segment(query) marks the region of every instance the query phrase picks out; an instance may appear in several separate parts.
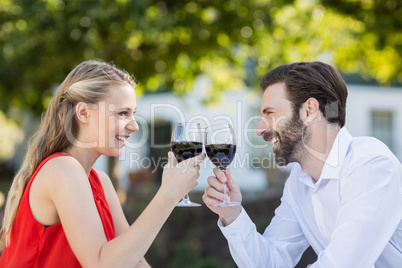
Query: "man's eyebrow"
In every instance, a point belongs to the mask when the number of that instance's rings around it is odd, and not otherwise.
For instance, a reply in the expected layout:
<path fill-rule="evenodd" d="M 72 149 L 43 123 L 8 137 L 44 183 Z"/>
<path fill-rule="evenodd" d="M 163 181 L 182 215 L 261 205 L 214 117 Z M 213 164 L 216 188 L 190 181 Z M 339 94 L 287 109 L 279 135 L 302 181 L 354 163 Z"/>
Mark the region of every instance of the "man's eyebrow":
<path fill-rule="evenodd" d="M 274 110 L 274 108 L 269 106 L 267 107 L 265 107 L 262 112 L 262 114 L 265 114 L 272 110 Z"/>

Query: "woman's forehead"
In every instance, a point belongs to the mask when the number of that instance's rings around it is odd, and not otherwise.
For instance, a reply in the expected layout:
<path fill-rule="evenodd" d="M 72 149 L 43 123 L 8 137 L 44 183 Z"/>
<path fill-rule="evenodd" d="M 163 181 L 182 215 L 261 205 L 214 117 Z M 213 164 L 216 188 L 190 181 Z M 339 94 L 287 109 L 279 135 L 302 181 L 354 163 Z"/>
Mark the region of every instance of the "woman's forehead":
<path fill-rule="evenodd" d="M 130 107 L 132 110 L 136 105 L 136 95 L 134 90 L 133 87 L 128 84 L 124 84 L 122 85 L 116 85 L 111 87 L 105 101 L 106 102 L 113 104 L 118 108 L 125 107 Z"/>

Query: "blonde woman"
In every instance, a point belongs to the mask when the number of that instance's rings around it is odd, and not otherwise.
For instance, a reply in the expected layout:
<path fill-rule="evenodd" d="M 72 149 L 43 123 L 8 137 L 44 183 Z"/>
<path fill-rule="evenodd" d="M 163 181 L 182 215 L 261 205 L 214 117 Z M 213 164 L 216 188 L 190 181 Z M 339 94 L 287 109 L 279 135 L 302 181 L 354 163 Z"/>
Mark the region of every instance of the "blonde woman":
<path fill-rule="evenodd" d="M 178 164 L 170 151 L 169 161 L 164 169 L 161 187 L 151 202 L 135 222 L 130 226 L 125 217 L 110 179 L 105 173 L 91 168 L 100 155 L 119 157 L 129 135 L 139 130 L 133 115 L 136 108 L 135 84 L 131 76 L 111 64 L 93 60 L 81 63 L 68 75 L 55 94 L 43 120 L 41 127 L 31 142 L 21 168 L 15 177 L 8 195 L 1 233 L 1 238 L 5 245 L 0 261 L 0 267 L 150 267 L 143 257 L 172 210 L 181 198 L 197 184 L 199 164 L 205 158 L 205 154 L 189 159 Z"/>

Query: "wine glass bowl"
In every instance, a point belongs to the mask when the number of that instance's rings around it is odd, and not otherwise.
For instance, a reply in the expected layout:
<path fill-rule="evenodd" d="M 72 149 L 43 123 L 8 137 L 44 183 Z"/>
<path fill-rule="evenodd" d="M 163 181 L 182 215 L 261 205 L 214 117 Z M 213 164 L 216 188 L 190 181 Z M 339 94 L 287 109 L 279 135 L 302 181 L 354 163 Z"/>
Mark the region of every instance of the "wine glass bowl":
<path fill-rule="evenodd" d="M 213 164 L 218 167 L 224 172 L 233 160 L 235 156 L 236 150 L 236 142 L 234 132 L 232 127 L 228 124 L 224 124 L 222 125 L 213 125 L 206 128 L 205 133 L 205 147 L 206 153 L 208 157 Z M 237 206 L 241 203 L 231 201 L 228 195 L 228 191 L 226 183 L 224 185 L 224 198 L 223 202 L 213 205 L 216 207 L 222 207 Z"/>
<path fill-rule="evenodd" d="M 179 163 L 185 160 L 196 156 L 201 154 L 203 149 L 202 136 L 200 124 L 196 123 L 174 123 L 171 139 L 171 147 L 172 151 L 176 158 Z M 192 202 L 188 194 L 175 206 L 182 207 L 197 207 L 202 205 Z"/>
<path fill-rule="evenodd" d="M 172 152 L 173 152 L 178 162 L 179 163 L 185 160 L 196 156 L 202 153 L 202 146 L 203 146 L 201 142 L 189 141 L 191 142 L 185 141 L 175 141 L 171 143 Z"/>
<path fill-rule="evenodd" d="M 224 143 L 225 144 L 209 144 L 205 146 L 207 155 L 210 160 L 215 166 L 219 167 L 222 171 L 226 170 L 226 167 L 230 165 L 231 161 L 232 162 L 235 155 L 236 150 L 236 146 L 237 145 Z"/>

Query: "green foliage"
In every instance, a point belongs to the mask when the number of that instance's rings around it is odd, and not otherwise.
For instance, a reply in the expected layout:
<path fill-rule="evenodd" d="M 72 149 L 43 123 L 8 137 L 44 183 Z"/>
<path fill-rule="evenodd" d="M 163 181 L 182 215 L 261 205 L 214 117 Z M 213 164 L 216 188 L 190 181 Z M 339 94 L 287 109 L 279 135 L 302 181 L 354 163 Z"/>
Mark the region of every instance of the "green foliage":
<path fill-rule="evenodd" d="M 194 247 L 191 246 L 191 239 L 190 241 L 190 245 L 188 240 L 182 240 L 184 241 L 177 242 L 174 246 L 174 257 L 171 264 L 168 265 L 171 268 L 226 268 L 233 267 L 233 262 L 229 261 L 224 261 L 220 260 L 215 256 L 203 257 L 201 258 L 194 253 Z"/>
<path fill-rule="evenodd" d="M 7 118 L 4 113 L 0 111 L 0 131 L 1 135 L 0 142 L 0 163 L 5 160 L 9 159 L 10 157 L 14 155 L 15 149 L 15 145 L 19 143 L 23 140 L 24 136 L 23 132 L 19 127 L 14 121 Z"/>
<path fill-rule="evenodd" d="M 401 82 L 402 78 L 400 71 L 402 67 L 402 2 L 399 0 L 324 0 L 325 5 L 335 9 L 339 13 L 344 14 L 360 23 L 362 29 L 358 37 L 354 41 L 354 47 L 350 46 L 339 52 L 338 61 L 343 65 L 347 65 L 347 69 L 353 72 L 360 72 L 363 76 L 376 78 L 381 84 L 390 84 L 396 81 Z"/>
<path fill-rule="evenodd" d="M 317 1 L 297 0 L 241 0 L 223 1 L 201 0 L 197 1 L 181 0 L 154 1 L 150 0 L 135 1 L 131 0 L 70 1 L 54 0 L 0 0 L 0 110 L 9 113 L 11 108 L 26 109 L 39 115 L 47 105 L 53 88 L 58 85 L 75 65 L 84 60 L 95 58 L 111 61 L 135 75 L 139 84 L 138 94 L 160 91 L 172 91 L 180 95 L 191 90 L 194 79 L 202 73 L 212 80 L 209 97 L 203 101 L 209 103 L 215 101 L 222 90 L 246 86 L 257 87 L 262 75 L 279 64 L 297 61 L 321 60 L 335 64 L 343 72 L 357 73 L 368 78 L 374 78 L 384 85 L 402 81 L 399 71 L 402 66 L 401 2 L 396 0 L 343 0 L 339 1 L 329 0 Z"/>

